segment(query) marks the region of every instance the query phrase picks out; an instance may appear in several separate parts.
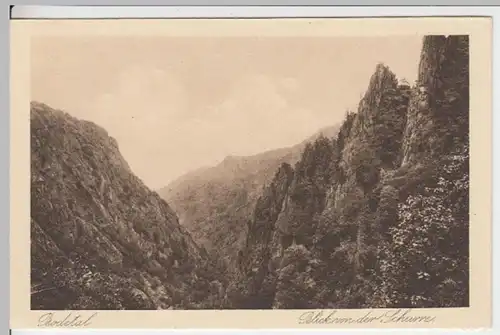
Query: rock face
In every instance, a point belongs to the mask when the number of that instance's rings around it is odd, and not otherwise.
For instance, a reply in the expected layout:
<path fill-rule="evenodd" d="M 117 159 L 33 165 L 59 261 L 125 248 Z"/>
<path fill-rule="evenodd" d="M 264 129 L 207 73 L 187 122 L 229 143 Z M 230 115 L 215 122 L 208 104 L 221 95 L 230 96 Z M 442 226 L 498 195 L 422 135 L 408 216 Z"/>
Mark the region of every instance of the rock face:
<path fill-rule="evenodd" d="M 417 84 L 413 87 L 399 84 L 395 75 L 383 64 L 378 64 L 356 112 L 348 114 L 337 135 L 332 138 L 321 137 L 305 148 L 300 159 L 294 166 L 282 166 L 258 202 L 249 226 L 246 242 L 239 255 L 239 274 L 227 290 L 226 302 L 230 308 L 332 308 L 447 307 L 468 306 L 468 59 L 468 36 L 426 36 L 424 40 Z"/>
<path fill-rule="evenodd" d="M 292 147 L 273 150 L 252 156 L 245 156 L 241 157 L 229 156 L 217 166 L 194 171 L 179 178 L 158 192 L 173 208 L 179 216 L 181 224 L 190 232 L 197 243 L 204 246 L 214 258 L 219 260 L 230 269 L 234 267 L 237 257 L 237 251 L 243 247 L 248 229 L 248 222 L 253 213 L 258 198 L 262 193 L 264 186 L 270 183 L 275 173 L 282 163 L 293 164 L 299 160 L 301 153 L 307 144 L 313 141 L 321 135 L 334 136 L 339 127 L 333 126 L 324 129 L 302 142 Z"/>
<path fill-rule="evenodd" d="M 403 145 L 403 164 L 410 164 L 422 158 L 424 154 L 430 154 L 434 157 L 440 155 L 452 146 L 463 144 L 468 141 L 469 109 L 469 71 L 468 36 L 455 36 L 449 39 L 442 36 L 431 36 L 424 40 L 419 67 L 419 73 L 417 87 L 412 93 L 411 105 L 408 111 L 408 122 L 405 132 L 405 141 Z M 421 141 L 425 137 L 429 141 Z"/>
<path fill-rule="evenodd" d="M 106 131 L 90 122 L 78 120 L 61 111 L 55 110 L 41 103 L 31 103 L 31 263 L 32 309 L 155 309 L 178 308 L 217 308 L 217 294 L 212 291 L 217 286 L 214 269 L 207 259 L 205 250 L 196 245 L 189 234 L 180 226 L 176 215 L 166 202 L 156 193 L 150 190 L 132 172 L 120 154 L 116 141 L 107 135 Z"/>

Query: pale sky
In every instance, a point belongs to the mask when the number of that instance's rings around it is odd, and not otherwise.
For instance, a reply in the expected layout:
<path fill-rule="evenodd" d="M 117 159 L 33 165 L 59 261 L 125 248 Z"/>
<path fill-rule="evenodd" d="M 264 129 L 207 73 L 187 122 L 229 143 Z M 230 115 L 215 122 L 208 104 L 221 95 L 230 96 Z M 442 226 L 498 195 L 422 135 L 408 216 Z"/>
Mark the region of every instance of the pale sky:
<path fill-rule="evenodd" d="M 106 129 L 118 142 L 121 152 L 135 173 L 152 189 L 161 188 L 182 174 L 200 167 L 214 165 L 229 155 L 250 155 L 271 149 L 293 145 L 300 142 L 321 128 L 341 122 L 348 108 L 355 110 L 361 95 L 365 90 L 378 62 L 384 62 L 400 78 L 405 78 L 411 83 L 416 79 L 422 36 L 342 38 L 336 37 L 265 37 L 261 38 L 241 37 L 90 37 L 74 36 L 70 37 L 32 37 L 31 95 L 33 99 L 63 110 L 79 118 L 93 121 Z"/>

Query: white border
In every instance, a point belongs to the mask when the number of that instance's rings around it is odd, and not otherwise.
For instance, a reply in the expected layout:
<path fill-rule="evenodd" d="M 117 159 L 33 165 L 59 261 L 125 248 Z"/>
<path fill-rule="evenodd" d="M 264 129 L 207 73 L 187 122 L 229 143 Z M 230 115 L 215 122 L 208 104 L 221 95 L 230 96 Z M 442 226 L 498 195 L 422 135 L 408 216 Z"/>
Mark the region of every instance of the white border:
<path fill-rule="evenodd" d="M 499 8 L 490 6 L 486 7 L 418 7 L 414 6 L 400 7 L 368 7 L 300 6 L 287 7 L 281 6 L 195 6 L 191 7 L 183 6 L 24 6 L 13 6 L 11 14 L 12 19 L 24 18 L 29 19 L 39 18 L 54 19 L 64 18 L 69 19 L 137 18 L 215 18 L 247 18 L 258 17 L 262 18 L 283 17 L 336 17 L 399 16 L 490 16 L 495 12 L 499 13 Z"/>
<path fill-rule="evenodd" d="M 500 47 L 499 26 L 494 19 L 500 19 L 500 7 L 348 7 L 306 7 L 302 6 L 290 7 L 247 7 L 243 6 L 233 7 L 226 6 L 214 7 L 178 7 L 171 6 L 167 7 L 151 6 L 147 7 L 125 6 L 120 7 L 102 6 L 69 7 L 65 6 L 15 6 L 12 10 L 11 18 L 95 18 L 181 18 L 200 17 L 205 18 L 216 17 L 220 18 L 283 17 L 362 17 L 385 16 L 489 16 L 493 17 L 493 60 L 499 53 Z M 127 334 L 136 335 L 150 333 L 164 334 L 183 333 L 187 334 L 200 333 L 213 335 L 224 333 L 254 334 L 254 330 L 157 330 L 75 330 L 59 329 L 43 330 L 12 330 L 12 334 L 17 335 L 73 334 L 76 332 L 88 334 L 93 331 L 103 335 Z M 499 314 L 498 302 L 500 294 L 497 290 L 493 289 L 493 329 L 469 330 L 476 333 L 492 333 L 496 330 L 500 330 L 498 319 Z M 499 153 L 498 139 L 500 135 L 499 123 L 493 112 L 493 165 L 497 166 Z M 266 334 L 309 334 L 313 332 L 334 332 L 339 330 L 317 330 L 308 332 L 303 330 L 261 330 Z M 352 330 L 344 329 L 340 331 L 358 334 L 364 334 L 368 331 L 397 332 L 405 334 L 417 334 L 424 330 L 392 330 L 387 329 L 379 330 Z M 493 97 L 500 96 L 499 70 L 494 61 L 493 70 Z M 498 277 L 498 260 L 497 256 L 499 247 L 493 242 L 493 284 Z M 434 334 L 455 334 L 458 330 L 428 329 L 424 331 Z M 500 208 L 499 197 L 493 196 L 493 217 L 496 218 Z M 493 223 L 493 240 L 500 240 L 499 230 Z M 493 177 L 493 192 L 498 191 L 499 181 Z M 496 111 L 497 104 L 493 100 L 493 111 Z"/>

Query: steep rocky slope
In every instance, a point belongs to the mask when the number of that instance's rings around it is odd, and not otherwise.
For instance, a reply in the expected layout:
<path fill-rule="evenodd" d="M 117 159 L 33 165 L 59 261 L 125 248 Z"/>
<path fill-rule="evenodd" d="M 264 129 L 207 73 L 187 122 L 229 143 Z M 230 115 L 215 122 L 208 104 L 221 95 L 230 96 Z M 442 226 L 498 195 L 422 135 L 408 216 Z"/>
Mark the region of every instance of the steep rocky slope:
<path fill-rule="evenodd" d="M 198 247 L 187 232 L 179 224 L 176 215 L 165 201 L 156 193 L 148 189 L 132 172 L 120 154 L 116 141 L 107 135 L 106 131 L 91 122 L 78 120 L 65 113 L 33 101 L 31 105 L 31 293 L 32 309 L 152 309 L 217 308 L 217 298 L 222 292 L 223 284 L 215 279 L 217 272 L 207 258 L 205 250 Z"/>
<path fill-rule="evenodd" d="M 236 259 L 237 252 L 243 245 L 247 232 L 247 222 L 253 211 L 258 197 L 261 195 L 263 187 L 270 182 L 282 162 L 292 164 L 298 161 L 302 152 L 308 143 L 312 142 L 321 135 L 334 136 L 339 129 L 335 125 L 323 129 L 295 146 L 273 150 L 251 156 L 229 156 L 222 162 L 216 166 L 197 170 L 182 176 L 158 192 L 173 208 L 179 216 L 181 224 L 189 230 L 196 242 L 205 247 L 217 259 L 228 265 L 232 265 Z"/>
<path fill-rule="evenodd" d="M 239 253 L 238 274 L 227 290 L 226 303 L 229 308 L 355 308 L 382 307 L 449 307 L 468 306 L 468 159 L 469 68 L 467 36 L 428 36 L 424 38 L 417 82 L 414 87 L 399 84 L 395 75 L 386 65 L 378 64 L 356 112 L 348 114 L 335 138 L 321 137 L 306 147 L 296 166 L 283 165 L 258 201 L 250 222 L 245 245 Z"/>

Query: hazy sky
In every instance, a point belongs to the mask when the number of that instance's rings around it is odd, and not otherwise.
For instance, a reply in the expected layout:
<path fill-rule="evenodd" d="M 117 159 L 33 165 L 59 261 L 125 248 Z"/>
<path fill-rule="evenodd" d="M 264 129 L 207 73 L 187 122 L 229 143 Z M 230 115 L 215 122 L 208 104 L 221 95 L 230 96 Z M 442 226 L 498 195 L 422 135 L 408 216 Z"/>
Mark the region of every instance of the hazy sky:
<path fill-rule="evenodd" d="M 365 90 L 378 62 L 386 63 L 397 76 L 411 82 L 416 79 L 422 36 L 345 38 L 333 37 L 308 38 L 268 37 L 263 38 L 161 37 L 73 37 L 38 37 L 32 39 L 31 95 L 33 99 L 63 110 L 79 118 L 90 120 L 104 127 L 118 142 L 122 153 L 135 173 L 151 188 L 161 188 L 177 177 L 198 167 L 216 164 L 228 155 L 249 155 L 275 148 L 296 144 L 323 127 L 341 122 L 347 108 L 355 109 L 361 95 Z"/>

